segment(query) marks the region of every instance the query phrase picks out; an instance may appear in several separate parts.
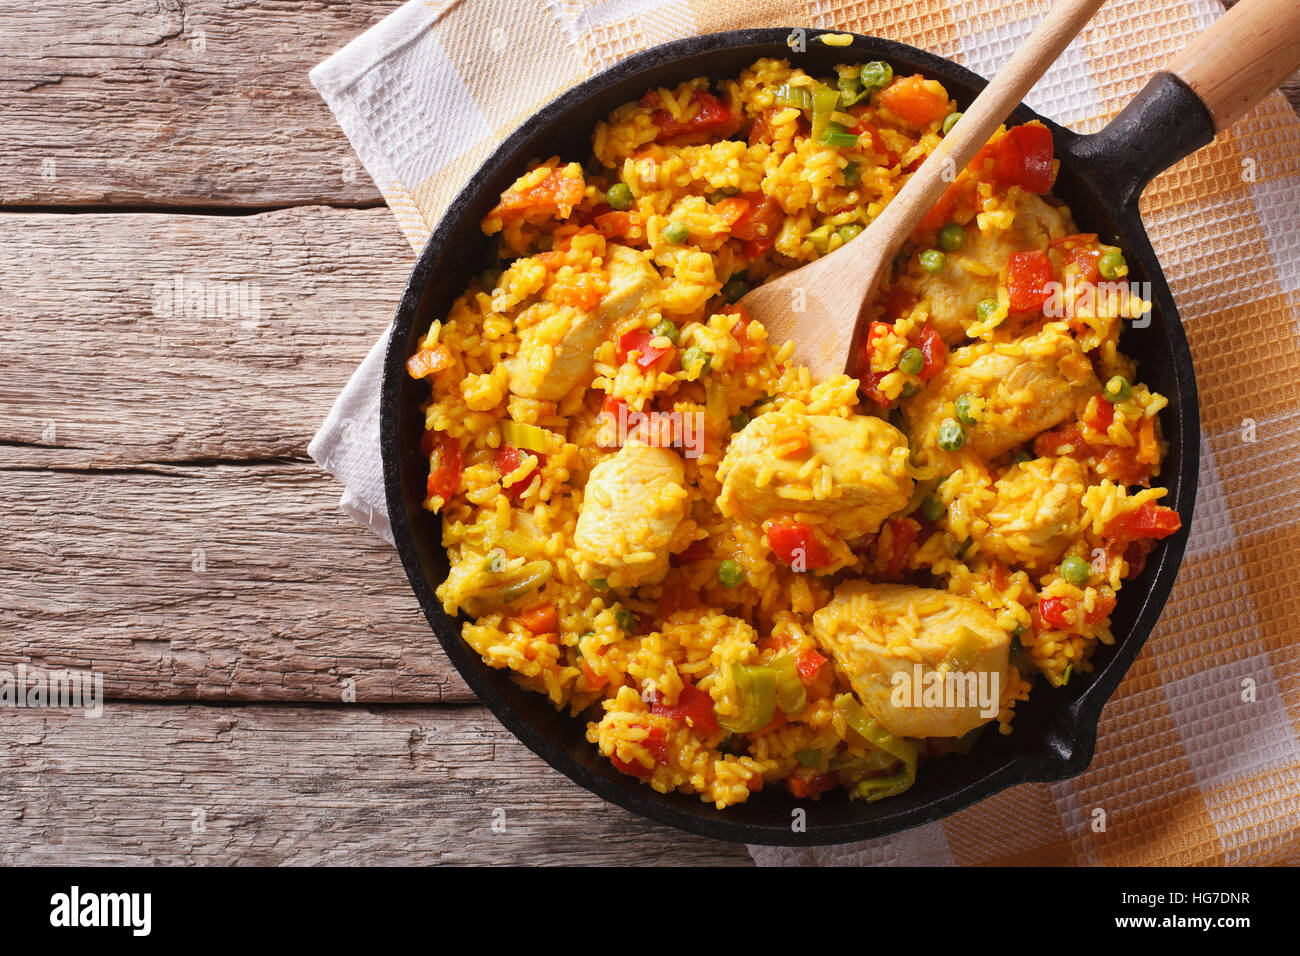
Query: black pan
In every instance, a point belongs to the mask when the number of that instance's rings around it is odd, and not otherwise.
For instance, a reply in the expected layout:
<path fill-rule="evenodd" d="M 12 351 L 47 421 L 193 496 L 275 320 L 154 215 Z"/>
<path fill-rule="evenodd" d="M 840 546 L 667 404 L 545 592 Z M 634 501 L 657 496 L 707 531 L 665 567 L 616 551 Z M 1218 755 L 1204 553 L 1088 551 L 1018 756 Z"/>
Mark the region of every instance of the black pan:
<path fill-rule="evenodd" d="M 584 163 L 590 152 L 589 133 L 612 109 L 656 86 L 671 86 L 695 76 L 733 77 L 759 57 L 786 57 L 813 75 L 832 75 L 835 62 L 884 59 L 899 73 L 919 72 L 941 81 L 958 104 L 969 105 L 986 81 L 962 67 L 913 47 L 859 35 L 848 50 L 813 41 L 820 31 L 808 30 L 806 52 L 791 53 L 786 28 L 725 32 L 673 42 L 639 53 L 561 96 L 505 140 L 456 199 L 421 253 L 399 307 L 386 360 L 381 403 L 381 431 L 388 509 L 397 548 L 422 609 L 444 649 L 473 691 L 524 744 L 579 785 L 635 813 L 709 837 L 769 845 L 814 845 L 863 840 L 934 821 L 1017 783 L 1065 779 L 1083 772 L 1093 756 L 1100 713 L 1147 639 L 1172 589 L 1191 522 L 1198 477 L 1199 410 L 1192 358 L 1171 296 L 1138 214 L 1137 198 L 1152 176 L 1213 139 L 1214 128 L 1206 108 L 1180 79 L 1160 73 L 1103 132 L 1081 137 L 1021 105 L 1009 123 L 1039 119 L 1052 130 L 1062 169 L 1053 192 L 1071 207 L 1079 227 L 1123 248 L 1132 280 L 1152 284 L 1153 315 L 1147 328 L 1126 327 L 1121 348 L 1138 361 L 1142 380 L 1170 399 L 1160 418 L 1169 449 L 1160 479 L 1184 527 L 1155 550 L 1142 574 L 1122 590 L 1111 622 L 1117 641 L 1094 654 L 1095 670 L 1056 690 L 1040 680 L 1028 702 L 1017 705 L 1014 735 L 983 734 L 969 754 L 924 762 L 914 786 L 902 795 L 872 804 L 849 801 L 842 790 L 802 803 L 774 786 L 723 812 L 685 794 L 662 795 L 617 770 L 584 738 L 584 722 L 554 711 L 543 696 L 522 690 L 502 671 L 489 668 L 460 638 L 460 621 L 446 618 L 433 591 L 449 570 L 440 542 L 440 518 L 422 509 L 428 465 L 419 448 L 428 386 L 405 375 L 405 362 L 433 319 L 444 315 L 471 277 L 490 265 L 492 243 L 479 231 L 479 221 L 532 159 L 554 155 Z M 790 811 L 798 805 L 807 811 L 807 832 L 792 832 Z"/>

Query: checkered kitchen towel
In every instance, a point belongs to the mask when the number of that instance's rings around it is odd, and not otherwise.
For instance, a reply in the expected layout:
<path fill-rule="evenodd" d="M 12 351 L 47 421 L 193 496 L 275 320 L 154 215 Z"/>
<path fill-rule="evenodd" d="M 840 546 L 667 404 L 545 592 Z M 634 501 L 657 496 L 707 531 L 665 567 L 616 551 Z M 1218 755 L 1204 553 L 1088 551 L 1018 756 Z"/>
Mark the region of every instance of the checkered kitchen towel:
<path fill-rule="evenodd" d="M 1103 716 L 1095 761 L 1085 774 L 1061 783 L 1021 785 L 935 824 L 856 846 L 805 850 L 752 848 L 758 863 L 1000 863 L 1121 864 L 1276 863 L 1300 861 L 1300 646 L 1296 638 L 1300 616 L 1300 511 L 1300 123 L 1280 95 L 1272 95 L 1244 122 L 1154 182 L 1143 199 L 1144 218 L 1180 309 L 1196 362 L 1203 414 L 1201 491 L 1183 570 L 1159 625 Z M 311 75 L 417 251 L 453 196 L 503 137 L 559 92 L 639 49 L 684 36 L 749 26 L 821 27 L 878 35 L 920 46 L 990 77 L 1049 6 L 1049 0 L 412 0 L 313 71 Z M 1031 107 L 1082 132 L 1096 131 L 1177 51 L 1224 12 L 1217 0 L 1111 0 L 1028 97 Z M 346 487 L 344 507 L 382 534 L 386 531 L 377 442 L 377 401 L 382 340 L 350 383 L 310 450 Z M 1097 807 L 1105 811 L 1105 831 L 1093 828 Z"/>

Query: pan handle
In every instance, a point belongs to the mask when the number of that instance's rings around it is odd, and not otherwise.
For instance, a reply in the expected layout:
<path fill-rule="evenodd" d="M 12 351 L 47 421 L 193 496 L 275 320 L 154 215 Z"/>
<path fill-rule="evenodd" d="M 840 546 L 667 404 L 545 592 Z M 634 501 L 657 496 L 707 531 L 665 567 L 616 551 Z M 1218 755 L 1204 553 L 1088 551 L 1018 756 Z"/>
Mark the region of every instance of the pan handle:
<path fill-rule="evenodd" d="M 1235 122 L 1300 66 L 1300 0 L 1241 0 L 1157 74 L 1100 133 L 1077 138 L 1072 151 L 1118 203 L 1135 206 L 1145 187 L 1154 176 L 1212 141 L 1215 135 Z"/>

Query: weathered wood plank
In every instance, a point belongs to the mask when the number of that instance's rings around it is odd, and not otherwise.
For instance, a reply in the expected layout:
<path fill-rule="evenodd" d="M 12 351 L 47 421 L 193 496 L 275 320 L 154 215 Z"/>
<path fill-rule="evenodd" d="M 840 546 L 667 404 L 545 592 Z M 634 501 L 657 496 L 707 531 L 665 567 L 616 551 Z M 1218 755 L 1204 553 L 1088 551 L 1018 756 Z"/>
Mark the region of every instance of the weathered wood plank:
<path fill-rule="evenodd" d="M 48 668 L 90 668 L 103 673 L 108 695 L 121 698 L 227 700 L 340 701 L 349 685 L 360 702 L 464 701 L 473 699 L 427 627 L 393 549 L 337 512 L 338 484 L 308 461 L 277 464 L 170 467 L 132 471 L 0 470 L 0 497 L 7 505 L 0 546 L 0 666 L 29 663 Z"/>
<path fill-rule="evenodd" d="M 5 356 L 5 374 L 0 384 L 0 464 L 101 466 L 159 461 L 300 456 L 343 385 L 392 317 L 414 260 L 387 209 L 362 210 L 300 207 L 250 216 L 0 214 L 0 348 Z"/>
<path fill-rule="evenodd" d="M 400 5 L 398 0 L 335 2 L 270 0 L 60 0 L 54 3 L 7 4 L 0 46 L 0 202 L 9 205 L 275 206 L 306 203 L 375 204 L 382 198 L 309 80 L 307 71 Z"/>
<path fill-rule="evenodd" d="M 56 3 L 10 5 L 0 37 L 0 135 L 7 147 L 0 154 L 0 205 L 108 205 L 264 207 L 306 203 L 375 204 L 380 193 L 359 164 L 325 104 L 310 85 L 307 71 L 398 6 L 401 0 L 353 0 L 349 3 L 287 0 L 62 0 Z M 1293 79 L 1287 92 L 1300 105 L 1300 91 Z"/>
<path fill-rule="evenodd" d="M 136 703 L 107 707 L 99 720 L 68 711 L 7 710 L 0 749 L 0 864 L 417 864 L 462 863 L 644 865 L 689 862 L 696 865 L 749 864 L 743 847 L 691 836 L 632 816 L 573 785 L 525 749 L 482 708 L 326 708 L 165 706 Z"/>

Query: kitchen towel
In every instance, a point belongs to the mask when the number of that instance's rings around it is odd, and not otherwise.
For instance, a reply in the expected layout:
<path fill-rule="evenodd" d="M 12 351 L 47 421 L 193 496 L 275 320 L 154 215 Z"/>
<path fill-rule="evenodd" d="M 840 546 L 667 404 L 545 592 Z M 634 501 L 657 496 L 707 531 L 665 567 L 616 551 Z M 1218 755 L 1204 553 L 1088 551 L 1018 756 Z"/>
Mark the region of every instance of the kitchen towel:
<path fill-rule="evenodd" d="M 1300 589 L 1292 582 L 1300 563 L 1300 122 L 1282 97 L 1274 93 L 1241 123 L 1155 181 L 1142 198 L 1143 217 L 1181 312 L 1198 370 L 1203 426 L 1200 490 L 1186 558 L 1167 608 L 1140 657 L 1104 712 L 1095 760 L 1085 774 L 1060 783 L 1018 785 L 940 822 L 853 846 L 802 849 L 750 848 L 759 864 L 1179 864 L 1300 862 Z M 1042 0 L 412 0 L 310 73 L 415 250 L 419 250 L 451 200 L 502 138 L 562 90 L 646 47 L 685 36 L 753 26 L 835 29 L 882 36 L 927 49 L 990 77 L 1051 4 Z M 1083 133 L 1097 130 L 1174 54 L 1224 12 L 1217 0 L 1111 0 L 1027 97 L 1032 108 Z M 378 445 L 378 390 L 385 333 L 348 384 L 308 451 L 344 484 L 343 508 L 389 540 Z"/>

